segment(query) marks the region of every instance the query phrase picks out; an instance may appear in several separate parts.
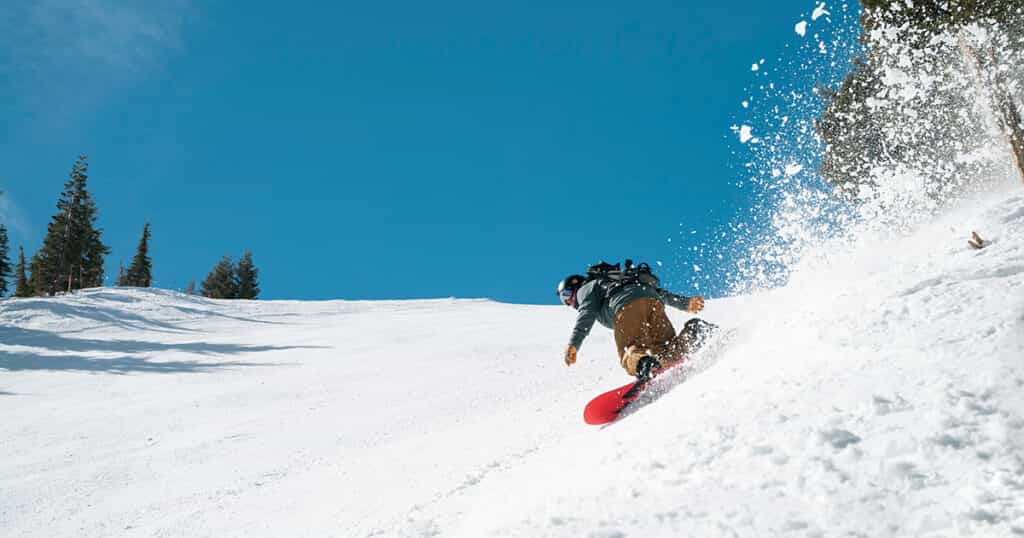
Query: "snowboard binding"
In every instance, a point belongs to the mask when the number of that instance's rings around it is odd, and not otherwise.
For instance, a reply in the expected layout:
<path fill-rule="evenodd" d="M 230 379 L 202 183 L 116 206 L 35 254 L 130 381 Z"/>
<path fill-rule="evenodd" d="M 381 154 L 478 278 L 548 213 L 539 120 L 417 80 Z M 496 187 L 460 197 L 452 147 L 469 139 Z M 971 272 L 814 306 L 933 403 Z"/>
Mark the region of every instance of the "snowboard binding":
<path fill-rule="evenodd" d="M 651 379 L 652 373 L 661 367 L 661 365 L 658 360 L 651 356 L 647 355 L 639 359 L 637 366 L 637 376 L 638 383 L 645 383 Z"/>

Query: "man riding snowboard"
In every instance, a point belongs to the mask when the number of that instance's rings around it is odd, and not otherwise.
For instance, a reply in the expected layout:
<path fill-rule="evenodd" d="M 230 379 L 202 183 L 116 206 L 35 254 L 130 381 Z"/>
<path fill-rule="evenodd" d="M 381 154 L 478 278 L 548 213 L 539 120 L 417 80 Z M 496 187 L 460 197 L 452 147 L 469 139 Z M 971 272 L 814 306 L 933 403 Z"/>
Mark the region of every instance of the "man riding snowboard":
<path fill-rule="evenodd" d="M 645 263 L 634 267 L 629 259 L 624 269 L 603 262 L 588 269 L 588 275 L 569 275 L 558 284 L 557 291 L 562 303 L 579 311 L 564 361 L 569 367 L 576 362 L 577 351 L 597 320 L 614 331 L 615 343 L 621 366 L 631 375 L 641 380 L 648 380 L 652 371 L 680 360 L 685 353 L 695 351 L 715 326 L 696 318 L 689 320 L 678 335 L 665 312 L 665 304 L 692 313 L 700 312 L 705 304 L 702 296 L 684 297 L 658 287 L 658 280 Z"/>

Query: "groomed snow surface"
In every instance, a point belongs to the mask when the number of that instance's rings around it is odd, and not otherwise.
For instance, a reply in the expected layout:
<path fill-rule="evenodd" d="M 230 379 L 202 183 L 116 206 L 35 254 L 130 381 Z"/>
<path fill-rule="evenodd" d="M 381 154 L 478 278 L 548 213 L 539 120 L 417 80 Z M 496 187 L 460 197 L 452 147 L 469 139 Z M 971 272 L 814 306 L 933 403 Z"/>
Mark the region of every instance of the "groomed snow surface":
<path fill-rule="evenodd" d="M 703 317 L 732 329 L 730 338 L 693 360 L 702 370 L 609 428 L 584 426 L 580 414 L 588 398 L 629 380 L 619 369 L 608 332 L 597 327 L 571 370 L 560 359 L 575 313 L 561 307 L 510 305 L 478 300 L 386 302 L 221 302 L 156 290 L 97 289 L 62 298 L 0 301 L 0 535 L 16 537 L 183 536 L 483 536 L 646 537 L 1024 536 L 1024 190 L 1017 187 L 978 198 L 904 236 L 883 237 L 798 270 L 787 287 L 762 294 L 711 301 Z M 972 229 L 991 242 L 981 251 L 966 246 Z"/>

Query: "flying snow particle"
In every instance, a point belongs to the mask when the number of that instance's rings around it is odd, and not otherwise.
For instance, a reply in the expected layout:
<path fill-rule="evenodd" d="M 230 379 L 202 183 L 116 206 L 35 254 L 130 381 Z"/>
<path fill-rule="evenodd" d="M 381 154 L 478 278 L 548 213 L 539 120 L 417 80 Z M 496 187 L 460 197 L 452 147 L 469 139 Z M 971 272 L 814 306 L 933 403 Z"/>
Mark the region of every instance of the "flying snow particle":
<path fill-rule="evenodd" d="M 823 2 L 818 5 L 818 7 L 812 12 L 812 20 L 816 20 L 824 15 L 830 15 L 830 12 L 826 10 L 826 4 Z"/>
<path fill-rule="evenodd" d="M 759 70 L 759 65 L 756 63 L 751 65 L 751 71 L 753 71 L 755 72 Z"/>
<path fill-rule="evenodd" d="M 785 168 L 785 172 L 787 176 L 792 176 L 797 174 L 803 170 L 803 166 L 799 164 L 794 163 L 786 166 Z"/>
<path fill-rule="evenodd" d="M 694 263 L 693 268 L 695 272 L 699 272 L 702 270 L 700 266 Z"/>
<path fill-rule="evenodd" d="M 744 125 L 738 128 L 738 132 L 741 143 L 746 143 L 753 138 L 752 131 L 752 127 Z"/>
<path fill-rule="evenodd" d="M 749 108 L 749 101 L 745 101 L 747 100 L 741 102 L 743 108 Z"/>
<path fill-rule="evenodd" d="M 796 33 L 802 37 L 806 36 L 807 22 L 805 21 L 801 21 L 795 25 L 795 29 Z"/>

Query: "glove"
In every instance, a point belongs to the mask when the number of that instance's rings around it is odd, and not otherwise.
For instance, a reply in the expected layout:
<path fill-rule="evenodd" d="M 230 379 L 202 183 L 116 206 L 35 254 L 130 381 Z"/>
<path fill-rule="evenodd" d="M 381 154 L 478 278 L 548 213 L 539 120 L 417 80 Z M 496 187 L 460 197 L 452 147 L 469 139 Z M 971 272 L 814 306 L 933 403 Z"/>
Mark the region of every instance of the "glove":
<path fill-rule="evenodd" d="M 704 309 L 704 298 L 701 296 L 695 296 L 690 298 L 686 310 L 691 313 L 696 313 Z"/>
<path fill-rule="evenodd" d="M 567 366 L 572 366 L 576 361 L 577 352 L 577 348 L 573 345 L 569 345 L 566 350 L 564 360 Z"/>

